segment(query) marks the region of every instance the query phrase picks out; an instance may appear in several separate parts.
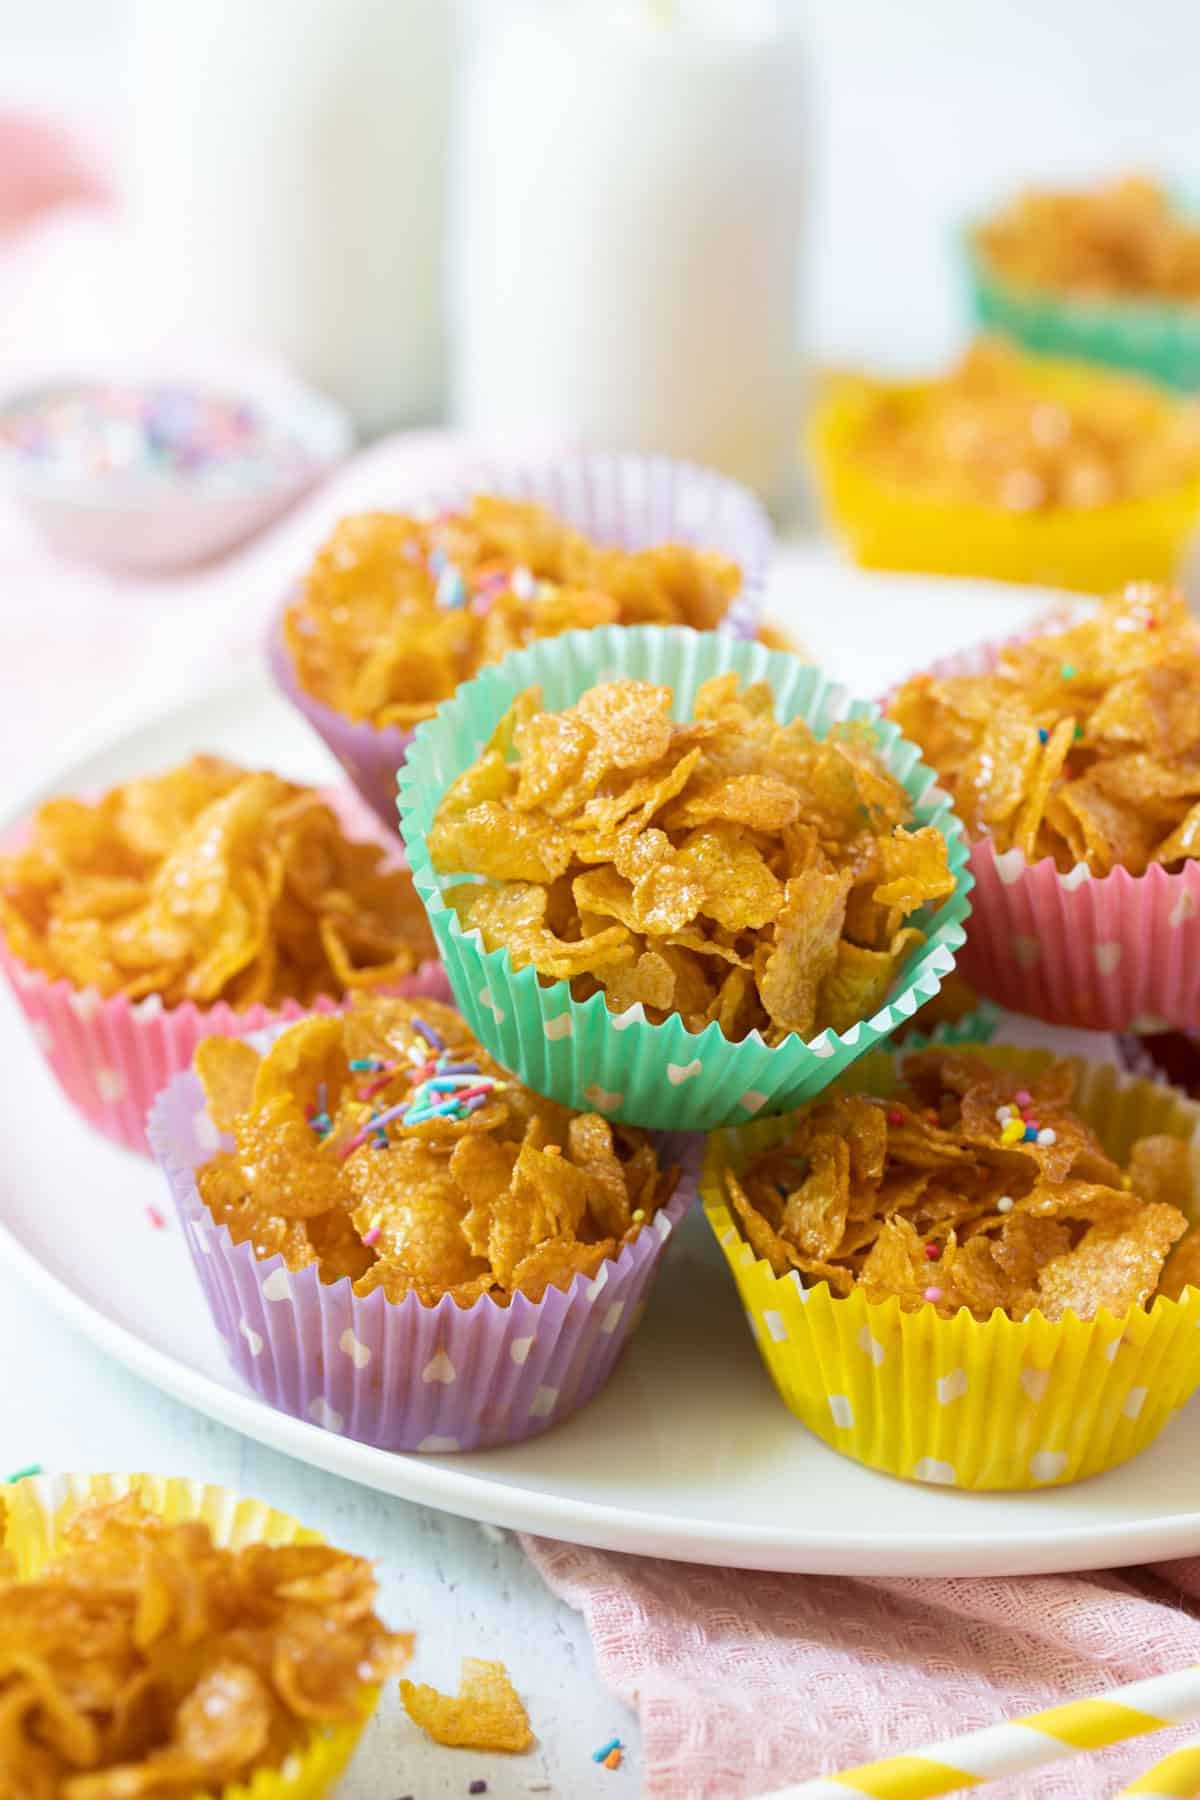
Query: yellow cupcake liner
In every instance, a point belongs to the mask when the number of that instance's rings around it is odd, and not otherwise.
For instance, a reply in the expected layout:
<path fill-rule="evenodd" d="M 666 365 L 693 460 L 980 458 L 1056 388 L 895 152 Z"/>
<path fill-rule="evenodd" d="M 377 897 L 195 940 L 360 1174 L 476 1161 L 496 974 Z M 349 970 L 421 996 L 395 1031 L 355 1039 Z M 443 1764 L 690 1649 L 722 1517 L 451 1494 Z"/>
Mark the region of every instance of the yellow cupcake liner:
<path fill-rule="evenodd" d="M 1171 581 L 1180 574 L 1191 535 L 1200 519 L 1200 478 L 1150 496 L 1077 512 L 1016 513 L 984 505 L 933 500 L 883 481 L 862 467 L 857 453 L 862 434 L 881 401 L 919 405 L 930 390 L 929 382 L 887 382 L 846 376 L 831 380 L 810 424 L 809 449 L 825 513 L 858 564 L 867 567 L 982 577 L 1097 593 L 1108 591 L 1131 580 Z M 1104 372 L 1075 362 L 1031 358 L 1025 367 L 1050 398 L 1067 401 L 1085 389 L 1112 379 Z M 1164 391 L 1161 401 L 1164 417 L 1179 403 Z"/>
<path fill-rule="evenodd" d="M 1038 1313 L 1019 1323 L 998 1312 L 982 1323 L 965 1310 L 945 1320 L 931 1306 L 905 1313 L 895 1298 L 872 1305 L 858 1288 L 845 1298 L 834 1297 L 826 1283 L 806 1289 L 796 1273 L 776 1277 L 768 1263 L 755 1257 L 725 1199 L 724 1172 L 787 1134 L 790 1119 L 782 1116 L 712 1135 L 700 1186 L 705 1213 L 729 1264 L 761 1356 L 786 1405 L 817 1437 L 851 1459 L 900 1478 L 964 1489 L 1029 1489 L 1077 1481 L 1116 1466 L 1144 1450 L 1200 1383 L 1200 1290 L 1187 1288 L 1178 1303 L 1162 1297 L 1119 1318 L 1104 1309 L 1093 1320 L 1048 1321 Z M 1109 1065 L 1082 1064 L 1077 1106 L 1111 1154 L 1123 1160 L 1136 1137 L 1164 1132 L 1190 1142 L 1193 1176 L 1200 1194 L 1200 1108 L 1169 1087 L 1123 1076 Z M 867 1092 L 886 1098 L 896 1089 L 902 1057 L 878 1052 L 854 1066 L 830 1093 Z M 970 1047 L 996 1067 L 1034 1075 L 1054 1060 L 1049 1052 L 988 1045 Z"/>
<path fill-rule="evenodd" d="M 273 1545 L 321 1542 L 321 1534 L 301 1526 L 295 1519 L 260 1502 L 241 1499 L 223 1487 L 147 1474 L 30 1476 L 0 1490 L 8 1514 L 4 1547 L 14 1555 L 19 1578 L 35 1578 L 64 1548 L 64 1528 L 79 1510 L 93 1501 L 108 1502 L 134 1492 L 148 1508 L 171 1522 L 199 1520 L 209 1525 L 216 1544 L 237 1549 L 252 1542 Z M 278 1769 L 260 1768 L 248 1782 L 223 1787 L 218 1800 L 321 1800 L 331 1792 L 347 1768 L 379 1695 L 376 1687 L 363 1688 L 359 1721 L 314 1729 L 305 1748 L 289 1756 Z"/>

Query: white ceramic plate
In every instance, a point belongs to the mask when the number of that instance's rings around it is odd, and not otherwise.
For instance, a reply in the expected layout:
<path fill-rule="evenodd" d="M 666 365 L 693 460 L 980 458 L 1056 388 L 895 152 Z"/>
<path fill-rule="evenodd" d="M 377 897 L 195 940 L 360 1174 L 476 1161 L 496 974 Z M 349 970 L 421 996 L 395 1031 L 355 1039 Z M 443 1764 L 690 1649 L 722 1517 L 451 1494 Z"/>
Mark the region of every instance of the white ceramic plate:
<path fill-rule="evenodd" d="M 1021 1496 L 969 1496 L 893 1482 L 837 1457 L 790 1419 L 760 1366 L 723 1264 L 699 1215 L 686 1225 L 628 1357 L 605 1393 L 574 1421 L 520 1448 L 457 1458 L 383 1454 L 272 1411 L 240 1386 L 224 1364 L 177 1230 L 153 1228 L 146 1207 L 165 1203 L 165 1189 L 153 1167 L 93 1136 L 64 1104 L 7 996 L 0 1013 L 0 1253 L 42 1297 L 99 1347 L 185 1403 L 306 1462 L 403 1497 L 494 1523 L 625 1551 L 739 1566 L 863 1575 L 1023 1573 L 1099 1566 L 1200 1552 L 1200 1406 L 1192 1405 L 1149 1452 L 1126 1468 L 1081 1486 Z M 786 571 L 796 583 L 775 610 L 841 674 L 860 672 L 859 691 L 875 691 L 917 660 L 1022 623 L 1045 598 L 966 585 L 856 576 L 830 561 L 809 556 Z M 231 689 L 190 702 L 77 758 L 38 790 L 86 791 L 209 747 L 307 779 L 331 775 L 324 751 L 259 676 Z"/>

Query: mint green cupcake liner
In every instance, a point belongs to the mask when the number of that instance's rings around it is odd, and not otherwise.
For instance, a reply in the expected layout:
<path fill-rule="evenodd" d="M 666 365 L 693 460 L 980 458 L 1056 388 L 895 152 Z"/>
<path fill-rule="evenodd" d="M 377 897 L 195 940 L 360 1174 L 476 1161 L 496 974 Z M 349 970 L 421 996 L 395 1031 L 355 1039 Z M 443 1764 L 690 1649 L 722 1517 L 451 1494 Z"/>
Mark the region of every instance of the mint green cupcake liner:
<path fill-rule="evenodd" d="M 968 1044 L 988 1044 L 994 1037 L 1000 1021 L 999 1011 L 991 1002 L 984 1000 L 978 1006 L 955 1020 L 939 1022 L 927 1030 L 920 1029 L 919 1025 L 905 1031 L 894 1047 L 901 1054 L 927 1048 L 951 1048 Z"/>
<path fill-rule="evenodd" d="M 418 728 L 399 780 L 400 821 L 416 886 L 427 909 L 454 995 L 471 1028 L 493 1056 L 533 1088 L 569 1106 L 596 1110 L 614 1119 L 672 1131 L 702 1129 L 795 1105 L 819 1092 L 853 1061 L 885 1039 L 937 992 L 963 941 L 970 885 L 966 836 L 918 752 L 869 702 L 854 701 L 817 670 L 791 656 L 721 634 L 655 627 L 606 627 L 537 642 L 484 670 Z M 938 826 L 948 839 L 956 890 L 931 916 L 916 916 L 928 939 L 905 963 L 893 996 L 878 1012 L 839 1035 L 828 1029 L 809 1042 L 792 1037 L 773 1049 L 756 1033 L 732 1044 L 713 1022 L 697 1035 L 677 1017 L 653 1025 L 638 1006 L 614 1016 L 601 993 L 578 1003 L 564 980 L 542 985 L 532 967 L 516 972 L 506 950 L 484 951 L 478 932 L 464 932 L 444 899 L 424 843 L 438 804 L 449 784 L 471 765 L 519 692 L 540 684 L 548 710 L 561 710 L 601 681 L 623 675 L 671 686 L 679 718 L 690 718 L 697 690 L 706 679 L 733 670 L 745 681 L 767 680 L 782 721 L 802 716 L 821 737 L 840 719 L 874 720 L 880 753 L 913 800 L 915 823 Z"/>
<path fill-rule="evenodd" d="M 1014 287 L 998 278 L 967 233 L 964 244 L 969 293 L 974 319 L 982 329 L 1001 334 L 1033 352 L 1099 363 L 1143 375 L 1175 389 L 1193 391 L 1200 388 L 1200 306 L 1101 297 L 1084 300 Z"/>

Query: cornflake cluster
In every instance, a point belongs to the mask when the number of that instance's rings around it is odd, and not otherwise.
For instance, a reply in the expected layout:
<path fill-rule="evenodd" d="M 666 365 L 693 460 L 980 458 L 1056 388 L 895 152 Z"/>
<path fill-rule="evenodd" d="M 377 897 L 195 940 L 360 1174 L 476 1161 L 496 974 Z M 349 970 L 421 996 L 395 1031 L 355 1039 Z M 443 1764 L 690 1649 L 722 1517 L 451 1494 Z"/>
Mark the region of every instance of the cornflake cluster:
<path fill-rule="evenodd" d="M 1158 182 L 1132 174 L 1087 190 L 1029 189 L 976 231 L 976 243 L 998 273 L 1019 286 L 1083 296 L 1140 296 L 1200 302 L 1200 228 L 1176 207 Z"/>
<path fill-rule="evenodd" d="M 601 991 L 614 1013 L 638 1004 L 655 1024 L 675 1013 L 696 1033 L 714 1020 L 731 1041 L 759 1030 L 769 1044 L 848 1027 L 880 1006 L 905 960 L 925 938 L 912 915 L 954 891 L 945 841 L 935 828 L 907 829 L 913 813 L 903 786 L 883 766 L 870 723 L 839 724 L 821 741 L 799 718 L 781 726 L 766 682 L 741 688 L 736 673 L 703 684 L 690 723 L 673 721 L 671 688 L 625 679 L 597 686 L 560 714 L 543 711 L 539 688 L 522 693 L 480 758 L 444 795 L 426 843 L 439 872 L 487 878 L 445 890 L 464 930 L 478 930 L 487 949 L 507 948 L 517 968 L 532 965 L 543 978 L 569 980 L 577 1000 Z"/>
<path fill-rule="evenodd" d="M 237 1009 L 391 984 L 411 973 L 435 948 L 410 876 L 377 843 L 352 841 L 317 791 L 210 756 L 198 756 L 175 770 L 117 786 L 96 802 L 58 797 L 37 810 L 27 844 L 0 859 L 0 925 L 14 954 L 31 967 L 105 996 L 157 996 L 167 1005 L 225 1000 Z"/>
<path fill-rule="evenodd" d="M 29 1800 L 189 1800 L 278 1767 L 322 1725 L 356 1721 L 364 1687 L 389 1679 L 407 1665 L 410 1639 L 386 1631 L 374 1613 L 376 1582 L 371 1563 L 320 1543 L 219 1548 L 203 1522 L 166 1523 L 131 1498 L 82 1510 L 67 1527 L 63 1555 L 39 1577 L 21 1580 L 0 1552 L 0 1793 Z"/>
<path fill-rule="evenodd" d="M 931 1305 L 945 1318 L 964 1308 L 983 1321 L 998 1309 L 1017 1321 L 1036 1311 L 1052 1321 L 1071 1313 L 1088 1320 L 1105 1308 L 1118 1317 L 1162 1294 L 1175 1298 L 1200 1275 L 1200 1228 L 1189 1228 L 1192 1187 L 1188 1143 L 1163 1134 L 1135 1141 L 1124 1167 L 1114 1160 L 1073 1108 L 1077 1066 L 1061 1061 L 1034 1078 L 998 1071 L 977 1055 L 929 1050 L 904 1059 L 904 1084 L 890 1100 L 850 1095 L 823 1101 L 801 1114 L 789 1137 L 753 1156 L 739 1177 L 726 1171 L 727 1192 L 749 1244 L 780 1276 L 797 1269 L 808 1286 L 825 1281 L 836 1296 L 847 1296 L 858 1284 L 872 1304 L 896 1296 L 905 1311 Z"/>
<path fill-rule="evenodd" d="M 195 1063 L 215 1124 L 235 1142 L 198 1170 L 198 1191 L 217 1222 L 262 1258 L 280 1253 L 291 1270 L 314 1265 L 325 1283 L 347 1276 L 360 1296 L 380 1287 L 393 1302 L 413 1293 L 429 1305 L 448 1294 L 463 1307 L 486 1295 L 505 1305 L 517 1291 L 536 1301 L 552 1286 L 566 1288 L 577 1273 L 590 1277 L 639 1233 L 671 1196 L 678 1171 L 661 1168 L 644 1133 L 567 1109 L 524 1088 L 486 1055 L 453 1009 L 428 1001 L 370 1000 L 343 1014 L 305 1019 L 285 1029 L 263 1057 L 244 1041 L 209 1039 L 200 1044 Z"/>
<path fill-rule="evenodd" d="M 597 545 L 541 506 L 478 494 L 464 512 L 426 518 L 388 512 L 344 518 L 315 559 L 302 591 L 285 616 L 284 636 L 302 687 L 353 721 L 408 727 L 425 718 L 481 667 L 533 640 L 600 625 L 676 624 L 709 630 L 722 619 L 742 585 L 738 565 L 719 554 L 668 542 L 636 553 Z"/>
<path fill-rule="evenodd" d="M 894 488 L 945 503 L 982 505 L 1016 513 L 1089 510 L 1168 491 L 1200 476 L 1200 409 L 1166 400 L 1151 384 L 1104 369 L 1069 391 L 1050 391 L 1037 363 L 998 341 L 981 340 L 947 374 L 919 391 L 882 387 L 855 448 L 862 465 Z"/>
<path fill-rule="evenodd" d="M 1138 876 L 1155 864 L 1171 870 L 1200 852 L 1200 637 L 1181 594 L 1139 583 L 1104 601 L 1090 620 L 1067 632 L 1041 636 L 1003 649 L 993 670 L 980 675 L 916 676 L 904 685 L 891 706 L 891 715 L 935 769 L 972 837 L 991 836 L 998 851 L 1019 848 L 1030 861 L 1049 856 L 1064 873 L 1080 863 L 1099 877 L 1120 866 Z"/>

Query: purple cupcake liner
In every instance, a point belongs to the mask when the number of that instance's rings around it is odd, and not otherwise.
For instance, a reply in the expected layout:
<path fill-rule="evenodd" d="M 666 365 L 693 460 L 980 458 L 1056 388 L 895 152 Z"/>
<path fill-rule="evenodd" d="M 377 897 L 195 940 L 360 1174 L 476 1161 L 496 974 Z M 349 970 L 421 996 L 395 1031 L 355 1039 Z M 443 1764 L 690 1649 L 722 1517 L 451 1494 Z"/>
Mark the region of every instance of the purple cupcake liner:
<path fill-rule="evenodd" d="M 768 514 L 750 491 L 712 470 L 669 458 L 628 455 L 590 455 L 551 459 L 469 463 L 453 482 L 416 497 L 399 496 L 397 504 L 455 511 L 479 491 L 539 502 L 600 543 L 633 550 L 670 540 L 728 555 L 742 569 L 742 586 L 719 627 L 740 638 L 752 639 L 759 625 L 773 537 Z M 412 731 L 352 721 L 305 691 L 299 683 L 283 634 L 283 616 L 292 599 L 289 594 L 272 623 L 267 648 L 269 666 L 276 683 L 324 741 L 359 792 L 391 830 L 396 826 L 396 774 L 405 759 Z"/>
<path fill-rule="evenodd" d="M 682 1170 L 674 1196 L 649 1225 L 592 1279 L 577 1275 L 568 1290 L 550 1288 L 539 1303 L 517 1294 L 506 1308 L 485 1297 L 466 1310 L 447 1297 L 430 1307 L 411 1295 L 394 1304 L 379 1290 L 359 1298 L 346 1278 L 322 1285 L 314 1267 L 291 1272 L 279 1255 L 262 1261 L 213 1220 L 197 1191 L 195 1170 L 224 1144 L 208 1115 L 201 1083 L 191 1071 L 176 1076 L 155 1102 L 147 1128 L 153 1154 L 165 1174 L 195 1270 L 229 1360 L 238 1376 L 269 1405 L 320 1427 L 387 1450 L 441 1453 L 516 1443 L 540 1434 L 578 1411 L 603 1388 L 639 1321 L 668 1242 L 696 1196 L 702 1143 L 695 1136 L 658 1137 L 659 1151 Z"/>

